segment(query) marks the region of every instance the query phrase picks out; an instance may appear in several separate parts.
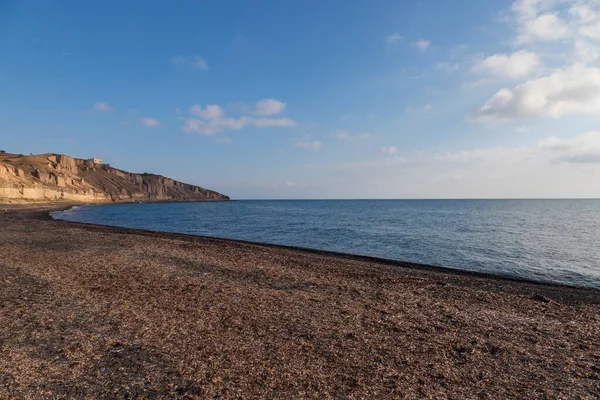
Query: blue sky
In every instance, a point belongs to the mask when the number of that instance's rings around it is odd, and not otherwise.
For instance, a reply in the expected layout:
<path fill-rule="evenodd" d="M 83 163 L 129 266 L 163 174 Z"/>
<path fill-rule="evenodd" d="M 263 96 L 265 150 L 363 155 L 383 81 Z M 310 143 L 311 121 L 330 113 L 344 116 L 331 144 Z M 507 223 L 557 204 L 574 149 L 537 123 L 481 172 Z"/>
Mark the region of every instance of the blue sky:
<path fill-rule="evenodd" d="M 472 2 L 428 1 L 261 1 L 120 1 L 0 2 L 0 147 L 10 152 L 31 153 L 55 152 L 82 157 L 99 157 L 119 169 L 159 173 L 226 193 L 235 198 L 434 198 L 461 197 L 600 197 L 600 3 L 596 0 L 533 0 Z"/>

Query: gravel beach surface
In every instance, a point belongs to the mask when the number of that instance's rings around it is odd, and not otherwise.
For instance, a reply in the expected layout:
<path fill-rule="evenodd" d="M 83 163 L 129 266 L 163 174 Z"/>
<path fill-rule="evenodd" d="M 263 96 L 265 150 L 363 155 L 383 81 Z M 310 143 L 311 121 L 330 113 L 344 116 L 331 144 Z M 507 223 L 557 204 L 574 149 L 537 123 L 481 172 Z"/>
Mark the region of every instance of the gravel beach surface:
<path fill-rule="evenodd" d="M 600 291 L 534 283 L 408 264 L 233 241 L 52 221 L 46 213 L 54 206 L 0 205 L 0 399 L 144 398 L 203 399 L 419 399 L 423 398 L 486 399 L 510 398 L 569 399 L 600 399 Z"/>

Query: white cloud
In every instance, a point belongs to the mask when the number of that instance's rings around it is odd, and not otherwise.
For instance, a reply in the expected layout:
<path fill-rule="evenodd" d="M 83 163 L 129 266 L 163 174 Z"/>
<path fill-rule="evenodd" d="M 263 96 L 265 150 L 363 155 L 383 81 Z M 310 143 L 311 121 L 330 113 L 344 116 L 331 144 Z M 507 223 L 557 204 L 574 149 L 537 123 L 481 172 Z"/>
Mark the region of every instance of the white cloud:
<path fill-rule="evenodd" d="M 543 58 L 548 64 L 544 68 L 566 68 L 578 64 L 593 66 L 596 61 L 600 59 L 600 1 L 596 0 L 515 0 L 508 20 L 516 29 L 512 43 L 521 46 L 528 45 L 535 49 L 535 53 Z M 510 59 L 502 58 L 490 59 L 499 64 L 506 63 L 506 69 L 498 68 L 508 72 L 505 76 L 512 77 L 525 76 L 539 64 L 533 56 L 532 52 L 526 59 L 525 52 L 521 54 L 521 60 L 512 60 L 514 68 L 510 68 Z"/>
<path fill-rule="evenodd" d="M 382 146 L 380 150 L 381 153 L 386 154 L 397 154 L 398 152 L 398 148 L 395 146 Z"/>
<path fill-rule="evenodd" d="M 396 32 L 386 37 L 386 42 L 389 43 L 396 43 L 400 41 L 404 40 L 404 37 L 400 35 L 400 34 Z"/>
<path fill-rule="evenodd" d="M 538 146 L 545 149 L 556 150 L 567 150 L 570 146 L 566 140 L 560 139 L 556 137 L 550 137 L 539 141 Z"/>
<path fill-rule="evenodd" d="M 581 134 L 568 139 L 562 139 L 555 137 L 549 137 L 537 143 L 539 147 L 546 150 L 552 151 L 554 162 L 579 163 L 600 163 L 600 131 L 593 131 L 587 133 Z"/>
<path fill-rule="evenodd" d="M 535 17 L 539 12 L 544 10 L 553 5 L 558 1 L 554 0 L 515 0 L 512 6 L 512 10 L 518 14 L 522 18 L 528 18 Z"/>
<path fill-rule="evenodd" d="M 270 98 L 266 98 L 268 99 L 263 99 L 257 102 L 254 107 L 254 114 L 259 115 L 263 115 L 265 116 L 278 114 L 284 111 L 287 105 L 286 103 Z"/>
<path fill-rule="evenodd" d="M 184 124 L 181 129 L 185 132 L 190 133 L 195 133 L 209 136 L 224 131 L 239 130 L 247 126 L 254 126 L 259 128 L 272 127 L 293 127 L 298 124 L 293 120 L 288 118 L 259 118 L 247 116 L 242 116 L 237 118 L 227 117 L 223 108 L 218 105 L 207 105 L 205 108 L 200 105 L 195 105 L 190 108 L 190 113 L 199 116 L 201 119 L 190 118 L 185 120 Z"/>
<path fill-rule="evenodd" d="M 531 130 L 528 127 L 524 126 L 520 126 L 516 128 L 515 127 L 515 131 L 519 133 L 527 133 Z"/>
<path fill-rule="evenodd" d="M 583 3 L 579 3 L 572 6 L 569 10 L 570 15 L 581 23 L 585 24 L 597 22 L 600 18 L 600 13 L 592 8 L 594 4 L 590 2 L 589 4 Z M 595 2 L 596 7 L 599 2 Z"/>
<path fill-rule="evenodd" d="M 93 106 L 93 110 L 103 112 L 111 111 L 115 108 L 109 104 L 105 102 L 95 102 Z"/>
<path fill-rule="evenodd" d="M 430 104 L 426 104 L 423 108 L 424 111 L 428 112 L 432 109 L 432 105 Z"/>
<path fill-rule="evenodd" d="M 301 140 L 296 143 L 296 146 L 300 148 L 315 151 L 315 152 L 321 150 L 323 147 L 323 143 L 320 141 L 315 141 Z"/>
<path fill-rule="evenodd" d="M 528 75 L 532 71 L 539 65 L 539 58 L 537 54 L 526 50 L 521 50 L 511 54 L 495 54 L 486 58 L 477 61 L 471 70 L 472 72 L 494 76 L 516 78 Z"/>
<path fill-rule="evenodd" d="M 414 42 L 414 46 L 416 46 L 420 51 L 424 52 L 430 47 L 431 43 L 430 41 L 423 39 L 417 40 L 419 41 Z"/>
<path fill-rule="evenodd" d="M 298 183 L 294 182 L 295 181 L 291 181 L 287 180 L 289 181 L 285 181 L 285 186 L 288 187 L 294 187 L 298 186 Z"/>
<path fill-rule="evenodd" d="M 204 70 L 208 70 L 209 68 L 208 64 L 205 59 L 199 56 L 184 56 L 180 55 L 173 58 L 173 63 L 177 66 L 187 66 Z"/>
<path fill-rule="evenodd" d="M 219 119 L 225 117 L 225 112 L 223 108 L 218 105 L 208 105 L 204 108 L 199 105 L 195 105 L 190 108 L 190 112 L 203 118 L 211 120 L 215 119 Z"/>
<path fill-rule="evenodd" d="M 365 133 L 353 135 L 346 131 L 340 131 L 335 134 L 335 138 L 342 140 L 349 140 L 366 139 L 371 137 L 371 134 L 367 132 L 368 133 Z"/>
<path fill-rule="evenodd" d="M 596 0 L 523 0 L 514 2 L 513 9 L 518 27 L 518 33 L 514 43 L 521 44 L 527 44 L 541 42 L 545 43 L 568 40 L 573 41 L 590 39 L 595 40 L 600 39 L 600 2 Z"/>
<path fill-rule="evenodd" d="M 157 119 L 149 118 L 142 118 L 140 121 L 141 124 L 147 127 L 157 127 L 161 124 L 160 123 Z"/>
<path fill-rule="evenodd" d="M 534 146 L 526 147 L 505 148 L 501 147 L 469 150 L 435 156 L 431 159 L 434 161 L 448 163 L 471 163 L 475 167 L 495 165 L 499 167 L 503 164 L 509 165 L 519 159 L 523 162 L 541 162 L 546 164 L 559 163 L 586 164 L 600 164 L 600 131 L 593 131 L 576 135 L 570 138 L 563 139 L 552 136 L 539 141 Z"/>
<path fill-rule="evenodd" d="M 519 44 L 529 43 L 537 41 L 551 41 L 568 38 L 570 34 L 569 28 L 563 20 L 559 17 L 557 13 L 545 13 L 523 21 L 519 34 L 516 41 Z"/>
<path fill-rule="evenodd" d="M 514 44 L 532 46 L 536 52 L 524 49 L 511 54 L 496 54 L 476 63 L 471 71 L 510 78 L 525 77 L 539 67 L 539 71 L 544 71 L 545 75 L 522 83 L 513 88 L 501 88 L 476 111 L 470 115 L 470 119 L 482 121 L 505 120 L 529 117 L 552 117 L 557 118 L 568 115 L 587 114 L 597 114 L 600 110 L 600 70 L 596 63 L 600 58 L 600 0 L 518 0 L 513 3 L 510 21 L 516 26 Z M 540 65 L 542 57 L 548 65 Z"/>
<path fill-rule="evenodd" d="M 232 143 L 232 139 L 231 139 L 227 137 L 224 137 L 220 138 L 216 138 L 213 140 L 217 143 L 221 143 L 226 144 Z"/>
<path fill-rule="evenodd" d="M 577 65 L 570 68 L 557 70 L 547 76 L 525 82 L 511 90 L 506 88 L 500 90 L 479 109 L 471 115 L 471 119 L 479 121 L 504 120 L 538 116 L 547 116 L 556 118 L 567 115 L 578 114 L 600 114 L 600 69 Z"/>

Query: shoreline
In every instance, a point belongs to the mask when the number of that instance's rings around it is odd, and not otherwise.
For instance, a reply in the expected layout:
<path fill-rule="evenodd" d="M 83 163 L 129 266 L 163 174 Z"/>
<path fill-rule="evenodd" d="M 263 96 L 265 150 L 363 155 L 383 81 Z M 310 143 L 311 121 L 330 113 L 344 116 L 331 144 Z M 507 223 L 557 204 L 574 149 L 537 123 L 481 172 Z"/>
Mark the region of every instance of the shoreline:
<path fill-rule="evenodd" d="M 562 288 L 592 290 L 600 292 L 600 288 L 588 286 L 580 286 L 548 281 L 530 279 L 516 276 L 491 273 L 461 269 L 457 267 L 453 267 L 420 263 L 373 256 L 339 252 L 298 246 L 278 244 L 245 240 L 181 233 L 135 228 L 131 228 L 109 225 L 70 221 L 55 218 L 51 216 L 51 212 L 64 211 L 70 209 L 76 206 L 83 206 L 89 204 L 72 204 L 72 205 L 50 210 L 46 212 L 46 216 L 51 220 L 64 223 L 77 224 L 96 227 L 117 229 L 134 234 L 145 234 L 157 236 L 164 235 L 173 235 L 173 237 L 184 237 L 210 239 L 214 240 L 244 244 L 262 246 L 269 248 L 277 248 L 307 252 L 319 255 L 337 257 L 350 260 L 361 261 L 375 263 L 403 268 L 412 268 L 429 270 L 438 272 L 493 279 L 498 279 L 536 285 L 543 285 Z M 90 206 L 99 205 L 106 205 L 102 203 L 90 204 Z"/>
<path fill-rule="evenodd" d="M 34 399 L 42 397 L 71 398 L 137 397 L 142 398 L 415 398 L 432 397 L 459 398 L 596 397 L 600 392 L 600 290 L 509 279 L 500 276 L 343 254 L 190 235 L 76 223 L 52 219 L 48 213 L 62 204 L 48 204 L 0 213 L 0 397 Z"/>

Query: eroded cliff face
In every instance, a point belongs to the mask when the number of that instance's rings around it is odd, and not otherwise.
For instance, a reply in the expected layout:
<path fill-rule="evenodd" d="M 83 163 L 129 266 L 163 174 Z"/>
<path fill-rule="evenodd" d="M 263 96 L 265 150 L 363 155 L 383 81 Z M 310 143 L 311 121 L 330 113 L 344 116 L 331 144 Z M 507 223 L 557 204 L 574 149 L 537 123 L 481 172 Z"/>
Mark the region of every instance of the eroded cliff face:
<path fill-rule="evenodd" d="M 0 201 L 21 200 L 46 201 L 53 200 L 64 200 L 80 202 L 120 202 L 143 201 L 217 201 L 230 200 L 227 196 L 204 188 L 179 182 L 159 175 L 131 173 L 116 169 L 104 164 L 96 164 L 90 161 L 57 154 L 47 154 L 26 156 L 11 154 L 0 154 Z"/>

